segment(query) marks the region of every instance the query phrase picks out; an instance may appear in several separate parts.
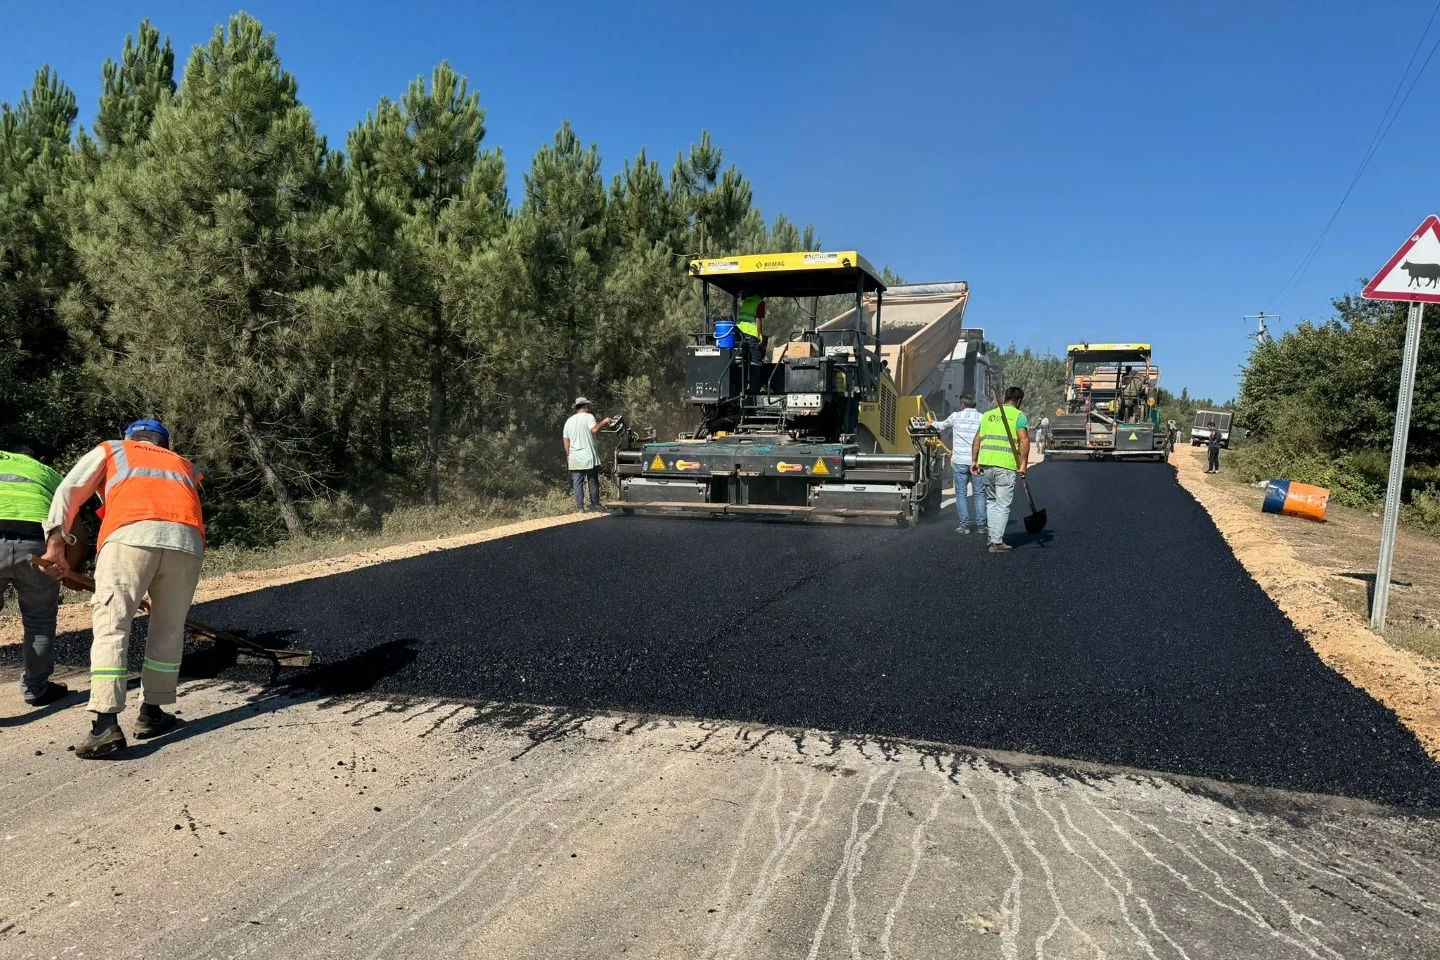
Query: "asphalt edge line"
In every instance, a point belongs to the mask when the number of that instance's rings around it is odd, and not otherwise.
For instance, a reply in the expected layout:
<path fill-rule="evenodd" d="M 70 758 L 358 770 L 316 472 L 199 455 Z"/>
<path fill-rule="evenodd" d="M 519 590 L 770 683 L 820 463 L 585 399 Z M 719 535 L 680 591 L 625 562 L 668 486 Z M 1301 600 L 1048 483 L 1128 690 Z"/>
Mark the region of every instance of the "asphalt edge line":
<path fill-rule="evenodd" d="M 393 561 L 407 559 L 431 553 L 461 548 L 565 525 L 601 519 L 609 514 L 602 513 L 568 514 L 524 520 L 471 532 L 374 548 L 285 566 L 220 574 L 200 580 L 192 606 L 298 582 L 345 573 Z M 87 602 L 61 605 L 57 633 L 84 631 L 91 629 L 91 608 Z M 0 646 L 20 643 L 21 624 L 17 618 L 12 628 L 0 624 Z"/>
<path fill-rule="evenodd" d="M 194 603 L 198 604 L 301 581 L 319 578 L 428 554 L 461 548 L 565 525 L 600 519 L 603 514 L 585 513 L 531 519 L 452 536 L 392 545 L 340 556 L 269 569 L 222 574 L 209 581 L 202 580 L 196 592 Z"/>
<path fill-rule="evenodd" d="M 588 731 L 589 723 L 607 727 L 618 719 L 642 726 L 660 723 L 697 726 L 709 724 L 743 733 L 778 734 L 777 748 L 803 760 L 824 759 L 827 755 L 788 750 L 783 744 L 794 744 L 798 738 L 837 739 L 863 753 L 866 745 L 903 747 L 923 763 L 944 756 L 963 761 L 983 762 L 1002 773 L 1034 772 L 1082 783 L 1091 779 L 1166 784 L 1235 809 L 1278 814 L 1309 813 L 1349 814 L 1440 821 L 1440 810 L 1385 803 L 1339 794 L 1324 794 L 1140 767 L 896 735 L 770 724 L 717 717 L 604 708 L 577 708 L 532 701 L 429 696 L 419 694 L 362 692 L 324 698 L 332 701 L 399 704 L 438 703 L 471 707 L 482 719 L 484 708 L 491 706 L 534 711 L 534 718 L 562 716 L 579 718 L 579 725 L 572 732 L 600 742 L 616 738 L 602 731 Z M 506 727 L 502 732 L 530 736 L 529 725 Z M 896 762 L 897 754 L 886 753 L 884 763 Z M 563 737 L 544 739 L 535 742 L 559 742 Z M 541 730 L 550 730 L 542 721 Z"/>
<path fill-rule="evenodd" d="M 1322 574 L 1300 558 L 1291 545 L 1271 529 L 1263 516 L 1224 488 L 1205 481 L 1193 455 L 1172 458 L 1178 482 L 1204 508 L 1242 566 L 1287 617 L 1327 667 L 1391 711 L 1418 740 L 1431 758 L 1440 764 L 1440 668 L 1415 653 L 1392 646 L 1324 590 Z M 1284 561 L 1278 565 L 1272 561 L 1277 551 Z"/>

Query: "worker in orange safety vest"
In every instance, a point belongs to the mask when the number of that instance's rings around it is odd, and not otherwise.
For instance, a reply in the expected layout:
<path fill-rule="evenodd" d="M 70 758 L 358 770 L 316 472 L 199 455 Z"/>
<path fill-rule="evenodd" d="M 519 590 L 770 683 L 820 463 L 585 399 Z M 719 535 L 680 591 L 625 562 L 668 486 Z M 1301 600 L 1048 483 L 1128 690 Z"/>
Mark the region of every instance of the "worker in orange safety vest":
<path fill-rule="evenodd" d="M 132 622 L 148 592 L 150 616 L 141 681 L 143 703 L 132 729 L 140 739 L 161 735 L 176 726 L 176 718 L 162 708 L 175 702 L 186 620 L 200 574 L 205 545 L 203 516 L 198 491 L 201 475 L 189 461 L 170 450 L 170 434 L 161 422 L 148 418 L 127 426 L 123 439 L 103 442 L 82 457 L 57 488 L 44 529 L 48 545 L 41 564 L 57 580 L 70 572 L 65 549 L 73 521 L 85 502 L 98 492 L 104 500 L 104 514 L 97 545 L 89 710 L 94 714 L 91 732 L 74 750 L 79 758 L 103 757 L 128 746 L 117 720 L 126 699 L 128 644 Z"/>

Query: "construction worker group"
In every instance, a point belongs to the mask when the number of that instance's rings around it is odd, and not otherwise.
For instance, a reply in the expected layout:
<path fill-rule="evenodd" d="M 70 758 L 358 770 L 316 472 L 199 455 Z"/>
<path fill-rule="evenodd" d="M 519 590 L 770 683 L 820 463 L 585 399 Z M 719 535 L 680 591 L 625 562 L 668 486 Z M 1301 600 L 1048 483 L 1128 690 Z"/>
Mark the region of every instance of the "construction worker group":
<path fill-rule="evenodd" d="M 961 409 L 933 425 L 942 435 L 951 430 L 956 506 L 959 522 L 958 533 L 987 532 L 989 553 L 1008 553 L 1013 548 L 1003 539 L 1017 485 L 1026 475 L 1031 446 L 1028 419 L 1022 409 L 1024 390 L 1012 386 L 1004 393 L 1003 404 L 981 415 L 976 411 L 973 397 L 967 394 L 960 398 Z"/>
<path fill-rule="evenodd" d="M 175 702 L 187 616 L 199 578 L 205 548 L 204 521 L 198 489 L 202 476 L 189 461 L 170 450 L 170 432 L 158 420 L 134 421 L 119 439 L 101 442 L 79 460 L 63 478 L 29 449 L 0 451 L 0 603 L 7 585 L 15 586 L 22 616 L 24 670 L 20 684 L 24 702 L 38 709 L 67 699 L 68 686 L 50 679 L 61 583 L 89 586 L 71 568 L 84 554 L 88 535 L 80 519 L 82 508 L 96 495 L 102 500 L 93 588 L 89 708 L 92 726 L 74 752 L 85 760 L 114 753 L 128 746 L 118 718 L 125 706 L 129 675 L 129 641 L 133 617 L 148 607 L 149 623 L 140 680 L 142 704 L 130 730 L 141 740 L 167 733 L 177 725 L 176 717 L 163 708 Z"/>

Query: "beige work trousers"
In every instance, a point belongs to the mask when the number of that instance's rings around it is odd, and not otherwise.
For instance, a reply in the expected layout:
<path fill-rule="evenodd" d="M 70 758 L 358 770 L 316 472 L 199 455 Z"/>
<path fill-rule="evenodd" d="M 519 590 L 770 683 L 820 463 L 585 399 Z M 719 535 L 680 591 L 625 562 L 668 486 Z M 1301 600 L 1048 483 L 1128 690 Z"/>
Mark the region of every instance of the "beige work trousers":
<path fill-rule="evenodd" d="M 202 558 L 183 551 L 106 542 L 98 556 L 95 573 L 96 589 L 92 604 L 91 692 L 89 711 L 118 714 L 124 707 L 126 698 L 127 656 L 132 622 L 143 598 L 149 593 L 150 611 L 142 680 L 142 700 L 149 705 L 174 704 L 184 640 L 184 625 L 202 567 Z"/>

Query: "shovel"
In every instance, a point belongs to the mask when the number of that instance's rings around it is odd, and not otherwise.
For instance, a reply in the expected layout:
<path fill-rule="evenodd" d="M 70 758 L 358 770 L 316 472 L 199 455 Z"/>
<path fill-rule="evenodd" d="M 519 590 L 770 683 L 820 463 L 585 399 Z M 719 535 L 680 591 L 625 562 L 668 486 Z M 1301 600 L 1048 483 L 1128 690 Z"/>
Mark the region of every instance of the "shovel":
<path fill-rule="evenodd" d="M 1028 534 L 1035 535 L 1044 530 L 1047 522 L 1047 516 L 1046 511 L 1037 509 L 1034 502 L 1028 483 L 1028 478 L 1023 475 L 1020 478 L 1029 502 L 1031 513 L 1024 518 L 1023 525 Z M 1003 396 L 997 386 L 996 393 L 996 399 L 999 407 L 1001 420 L 1018 467 L 1020 463 L 1020 454 L 1017 442 L 1004 411 Z"/>
<path fill-rule="evenodd" d="M 187 617 L 184 624 L 194 633 L 212 640 L 230 645 L 239 651 L 269 661 L 276 666 L 307 667 L 313 665 L 313 653 L 307 650 L 270 648 L 234 634 L 205 624 Z M 62 583 L 70 589 L 94 593 L 95 582 L 88 576 L 72 571 L 63 578 Z M 39 556 L 29 559 L 32 565 L 44 572 L 47 565 Z"/>

